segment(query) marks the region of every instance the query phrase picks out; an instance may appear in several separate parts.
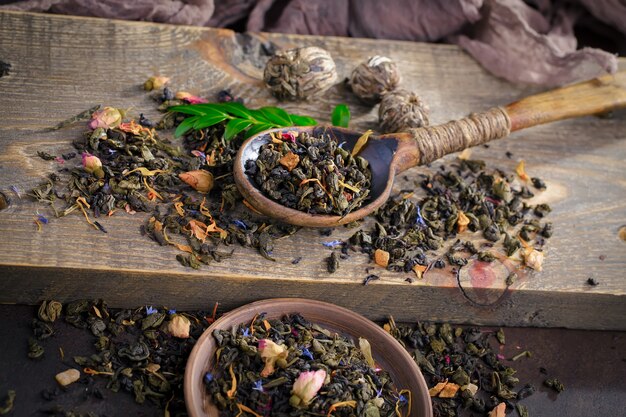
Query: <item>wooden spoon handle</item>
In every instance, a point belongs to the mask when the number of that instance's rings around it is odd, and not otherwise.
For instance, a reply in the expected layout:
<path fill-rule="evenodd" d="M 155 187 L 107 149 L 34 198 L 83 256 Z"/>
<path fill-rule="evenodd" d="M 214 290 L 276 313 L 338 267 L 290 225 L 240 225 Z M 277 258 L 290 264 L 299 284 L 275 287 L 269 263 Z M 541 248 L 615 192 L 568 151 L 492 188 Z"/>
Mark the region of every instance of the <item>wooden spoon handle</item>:
<path fill-rule="evenodd" d="M 568 118 L 583 116 L 607 112 L 622 107 L 626 107 L 626 71 L 622 71 L 612 75 L 608 75 L 524 98 L 504 107 L 511 121 L 511 131 L 516 131 L 524 128 Z"/>
<path fill-rule="evenodd" d="M 564 119 L 606 112 L 626 106 L 626 70 L 612 75 L 608 75 L 524 98 L 504 107 L 496 107 L 482 113 L 475 113 L 465 118 L 440 125 L 411 129 L 407 132 L 391 135 L 400 140 L 394 163 L 397 172 L 401 172 L 413 166 L 426 164 L 438 159 L 447 154 L 459 151 L 507 136 L 510 132 L 537 125 Z"/>

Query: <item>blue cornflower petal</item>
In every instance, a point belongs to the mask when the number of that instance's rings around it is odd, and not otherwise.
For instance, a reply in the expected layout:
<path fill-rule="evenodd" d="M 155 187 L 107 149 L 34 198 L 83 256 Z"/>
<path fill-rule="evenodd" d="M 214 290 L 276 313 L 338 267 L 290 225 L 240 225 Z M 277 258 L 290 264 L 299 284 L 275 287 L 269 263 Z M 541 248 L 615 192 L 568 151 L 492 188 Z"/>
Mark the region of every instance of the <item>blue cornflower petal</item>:
<path fill-rule="evenodd" d="M 254 390 L 261 391 L 259 392 L 264 392 L 264 389 L 262 385 L 262 380 L 257 380 L 259 381 L 254 382 L 254 386 L 251 388 Z"/>
<path fill-rule="evenodd" d="M 236 225 L 238 227 L 244 230 L 247 230 L 248 228 L 248 227 L 244 221 L 240 220 L 233 220 L 232 223 Z"/>
<path fill-rule="evenodd" d="M 419 205 L 417 207 L 417 213 L 416 224 L 420 224 L 421 226 L 426 227 L 427 226 L 421 214 L 421 211 Z"/>
<path fill-rule="evenodd" d="M 322 242 L 322 244 L 323 246 L 332 248 L 339 245 L 343 244 L 343 241 L 339 240 L 335 240 L 327 242 Z"/>
<path fill-rule="evenodd" d="M 204 382 L 208 384 L 209 383 L 214 379 L 213 375 L 209 372 L 207 372 L 204 376 Z"/>
<path fill-rule="evenodd" d="M 176 314 L 176 309 L 169 309 L 168 311 L 168 315 L 169 314 L 171 315 Z"/>
<path fill-rule="evenodd" d="M 158 310 L 156 309 L 151 306 L 146 306 L 146 314 L 149 315 L 156 313 Z"/>
<path fill-rule="evenodd" d="M 243 329 L 242 327 L 242 334 L 245 338 L 246 337 L 250 336 L 250 329 L 248 327 L 244 327 Z"/>
<path fill-rule="evenodd" d="M 306 347 L 302 349 L 302 355 L 306 357 L 311 360 L 315 360 L 314 359 L 313 355 Z"/>

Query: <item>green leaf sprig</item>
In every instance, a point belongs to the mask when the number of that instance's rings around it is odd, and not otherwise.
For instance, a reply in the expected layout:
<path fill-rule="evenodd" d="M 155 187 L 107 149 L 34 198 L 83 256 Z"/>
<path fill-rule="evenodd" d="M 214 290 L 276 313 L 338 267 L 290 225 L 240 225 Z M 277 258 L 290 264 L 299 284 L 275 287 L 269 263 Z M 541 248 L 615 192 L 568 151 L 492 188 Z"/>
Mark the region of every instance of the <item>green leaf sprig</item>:
<path fill-rule="evenodd" d="M 191 116 L 182 121 L 175 130 L 175 137 L 180 137 L 192 129 L 198 130 L 212 126 L 227 120 L 224 135 L 224 140 L 229 141 L 238 134 L 245 131 L 246 139 L 267 129 L 294 126 L 308 126 L 317 125 L 317 121 L 311 117 L 291 114 L 278 107 L 264 107 L 257 109 L 249 109 L 240 103 L 229 102 L 227 103 L 213 103 L 173 106 L 168 108 L 169 111 L 177 112 Z"/>

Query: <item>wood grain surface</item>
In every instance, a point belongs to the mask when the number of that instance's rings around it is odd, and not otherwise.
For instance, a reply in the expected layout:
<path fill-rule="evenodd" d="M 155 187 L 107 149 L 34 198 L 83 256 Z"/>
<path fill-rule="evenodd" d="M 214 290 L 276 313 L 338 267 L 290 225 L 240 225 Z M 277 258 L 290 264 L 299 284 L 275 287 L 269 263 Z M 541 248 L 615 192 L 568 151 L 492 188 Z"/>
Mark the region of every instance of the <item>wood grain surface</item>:
<path fill-rule="evenodd" d="M 48 173 L 64 167 L 36 156 L 39 149 L 55 154 L 72 151 L 71 141 L 83 133 L 82 125 L 52 132 L 45 129 L 96 104 L 110 105 L 157 117 L 154 101 L 140 87 L 148 77 L 158 74 L 169 76 L 175 88 L 210 97 L 226 87 L 252 107 L 278 104 L 260 84 L 265 57 L 261 44 L 270 42 L 280 48 L 314 45 L 328 49 L 335 59 L 341 80 L 359 63 L 374 53 L 388 55 L 398 63 L 404 87 L 418 92 L 431 107 L 431 123 L 439 123 L 517 100 L 539 89 L 515 86 L 491 76 L 456 46 L 377 40 L 313 37 L 273 34 L 242 35 L 223 30 L 20 13 L 4 12 L 0 14 L 0 61 L 11 65 L 9 74 L 0 78 L 0 191 L 11 200 L 8 208 L 0 211 L 0 303 L 32 303 L 51 298 L 63 300 L 100 296 L 115 306 L 164 305 L 181 309 L 208 308 L 218 301 L 224 311 L 255 300 L 273 297 L 301 297 L 333 302 L 376 320 L 392 315 L 399 321 L 438 320 L 478 324 L 613 329 L 626 329 L 626 243 L 618 235 L 626 221 L 626 114 L 622 112 L 605 118 L 590 117 L 554 123 L 519 132 L 486 148 L 473 149 L 472 157 L 486 159 L 489 165 L 512 172 L 519 159 L 525 159 L 528 174 L 544 178 L 549 188 L 534 198 L 553 205 L 548 220 L 554 223 L 554 236 L 548 241 L 543 272 L 523 274 L 508 290 L 504 282 L 506 268 L 492 280 L 473 280 L 462 270 L 458 276 L 449 270 L 435 270 L 411 284 L 404 281 L 409 276 L 376 269 L 381 279 L 363 287 L 369 258 L 357 252 L 342 262 L 336 274 L 327 274 L 324 259 L 331 253 L 320 242 L 349 237 L 355 230 L 339 228 L 328 239 L 315 230 L 301 230 L 294 236 L 276 242 L 274 263 L 263 258 L 253 250 L 236 247 L 233 259 L 194 270 L 184 268 L 175 260 L 176 248 L 159 246 L 138 233 L 146 215 L 118 215 L 102 220 L 109 234 L 96 233 L 78 214 L 59 219 L 23 194 L 42 181 Z M 281 103 L 284 108 L 328 122 L 331 110 L 337 103 L 348 103 L 353 113 L 353 129 L 376 128 L 377 110 L 363 106 L 340 83 L 317 101 Z M 438 167 L 418 167 L 397 178 L 394 190 L 412 188 L 418 175 Z M 39 233 L 32 221 L 38 212 L 51 218 Z M 592 287 L 585 283 L 590 276 L 600 283 Z M 23 192 L 20 199 L 10 187 L 16 186 Z M 64 163 L 70 167 L 79 163 L 78 158 Z M 293 265 L 290 260 L 302 256 L 300 264 Z"/>

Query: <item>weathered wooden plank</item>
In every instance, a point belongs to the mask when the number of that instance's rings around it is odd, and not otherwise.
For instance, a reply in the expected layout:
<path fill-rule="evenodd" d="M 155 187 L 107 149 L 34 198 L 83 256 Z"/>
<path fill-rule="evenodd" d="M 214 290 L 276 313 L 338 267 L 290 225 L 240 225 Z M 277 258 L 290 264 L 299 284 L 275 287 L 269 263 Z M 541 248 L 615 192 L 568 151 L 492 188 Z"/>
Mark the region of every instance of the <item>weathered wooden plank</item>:
<path fill-rule="evenodd" d="M 429 272 L 424 280 L 408 284 L 405 275 L 376 270 L 382 279 L 362 287 L 368 257 L 354 253 L 333 276 L 326 272 L 324 259 L 330 252 L 319 243 L 327 239 L 314 230 L 304 230 L 276 244 L 274 264 L 245 248 L 237 248 L 233 259 L 194 271 L 177 264 L 174 248 L 160 247 L 139 234 L 143 216 L 114 216 L 104 221 L 109 234 L 96 233 L 79 215 L 51 221 L 41 232 L 34 231 L 33 216 L 44 208 L 26 198 L 19 198 L 8 188 L 13 184 L 25 192 L 58 166 L 35 156 L 41 148 L 53 153 L 69 152 L 82 127 L 53 132 L 43 130 L 96 104 L 113 105 L 156 116 L 152 100 L 140 87 L 145 79 L 157 73 L 170 76 L 175 87 L 208 96 L 226 87 L 253 106 L 278 104 L 260 84 L 263 60 L 258 41 L 270 41 L 281 47 L 317 45 L 332 51 L 341 78 L 346 77 L 356 63 L 375 53 L 388 55 L 398 62 L 405 87 L 416 90 L 430 105 L 434 124 L 523 97 L 537 90 L 515 86 L 492 77 L 455 46 L 372 40 L 261 34 L 249 37 L 222 30 L 6 12 L 0 13 L 0 59 L 12 65 L 10 75 L 0 78 L 0 190 L 12 199 L 10 207 L 0 212 L 0 302 L 33 303 L 44 298 L 104 297 L 117 306 L 151 303 L 187 308 L 205 307 L 218 300 L 227 309 L 251 301 L 274 296 L 302 296 L 334 302 L 376 319 L 392 314 L 399 320 L 431 319 L 473 323 L 613 329 L 626 329 L 625 243 L 618 237 L 618 231 L 626 222 L 626 116 L 622 112 L 609 119 L 590 118 L 561 122 L 516 133 L 510 138 L 474 151 L 474 156 L 487 159 L 492 166 L 511 171 L 520 157 L 526 160 L 529 173 L 547 180 L 548 190 L 537 197 L 553 205 L 554 237 L 548 242 L 544 271 L 521 277 L 508 292 L 501 277 L 493 283 L 473 283 L 463 274 L 458 278 L 447 270 Z M 289 110 L 328 120 L 332 107 L 341 102 L 350 104 L 355 129 L 375 127 L 376 110 L 363 106 L 340 84 L 321 98 L 310 102 L 281 104 Z M 413 188 L 413 179 L 428 168 L 415 168 L 397 180 L 396 190 Z M 335 231 L 331 239 L 349 237 L 354 231 L 342 228 Z M 601 283 L 594 288 L 584 283 L 591 275 Z M 299 265 L 291 265 L 292 258 L 304 256 Z M 505 151 L 513 152 L 513 159 L 506 158 Z"/>

